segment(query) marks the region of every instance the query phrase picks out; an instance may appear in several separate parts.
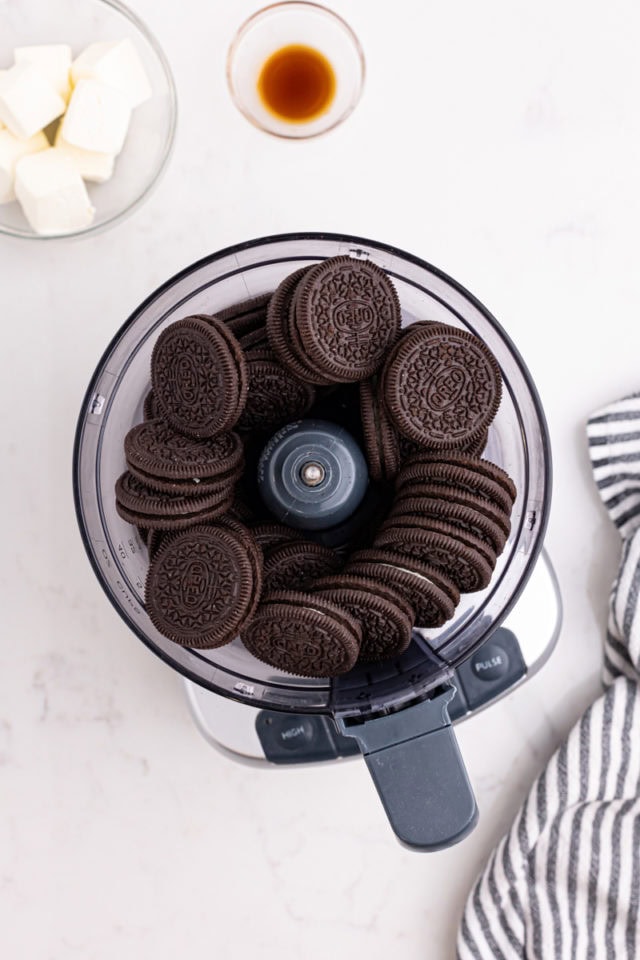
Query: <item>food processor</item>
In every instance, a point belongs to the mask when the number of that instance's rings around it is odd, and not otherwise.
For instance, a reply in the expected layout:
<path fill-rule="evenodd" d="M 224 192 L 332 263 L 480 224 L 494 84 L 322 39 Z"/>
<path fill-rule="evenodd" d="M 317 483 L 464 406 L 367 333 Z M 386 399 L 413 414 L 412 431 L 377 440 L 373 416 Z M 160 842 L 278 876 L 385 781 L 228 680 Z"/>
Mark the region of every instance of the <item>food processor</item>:
<path fill-rule="evenodd" d="M 164 284 L 133 313 L 108 346 L 92 378 L 80 414 L 75 441 L 73 479 L 77 517 L 89 559 L 108 598 L 135 635 L 184 678 L 193 715 L 206 738 L 235 757 L 265 764 L 335 761 L 353 755 L 363 755 L 397 838 L 412 849 L 435 850 L 462 839 L 477 821 L 477 807 L 452 726 L 523 681 L 540 667 L 553 647 L 560 623 L 560 602 L 553 571 L 546 555 L 540 556 L 550 503 L 551 465 L 548 433 L 540 401 L 527 368 L 503 328 L 469 292 L 436 268 L 418 258 L 380 242 L 334 234 L 308 233 L 273 236 L 236 245 L 200 260 Z M 192 314 L 213 314 L 236 303 L 271 292 L 293 271 L 339 254 L 380 265 L 394 282 L 401 303 L 403 326 L 427 319 L 463 328 L 483 339 L 501 366 L 504 393 L 483 456 L 507 470 L 517 489 L 510 536 L 486 590 L 464 594 L 453 618 L 438 629 L 414 629 L 411 646 L 395 660 L 360 665 L 336 679 L 310 679 L 285 674 L 252 657 L 238 638 L 220 649 L 196 650 L 177 645 L 156 631 L 145 610 L 144 586 L 148 563 L 147 550 L 135 528 L 121 519 L 115 509 L 114 484 L 126 467 L 122 443 L 128 430 L 143 418 L 143 401 L 149 390 L 151 353 L 157 337 L 169 324 Z"/>

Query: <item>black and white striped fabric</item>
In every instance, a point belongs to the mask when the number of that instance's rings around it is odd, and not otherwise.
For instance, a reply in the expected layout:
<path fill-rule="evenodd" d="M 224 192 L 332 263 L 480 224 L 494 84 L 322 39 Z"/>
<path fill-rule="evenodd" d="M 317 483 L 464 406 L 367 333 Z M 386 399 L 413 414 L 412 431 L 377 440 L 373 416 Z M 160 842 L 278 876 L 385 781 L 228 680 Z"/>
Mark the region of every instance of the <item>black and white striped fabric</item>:
<path fill-rule="evenodd" d="M 594 477 L 601 497 L 622 537 L 621 565 L 612 589 L 604 658 L 605 694 L 586 711 L 532 788 L 510 831 L 494 852 L 468 898 L 456 943 L 458 960 L 513 960 L 635 960 L 640 957 L 639 909 L 640 893 L 640 616 L 638 596 L 640 585 L 640 397 L 639 393 L 595 413 L 586 426 Z"/>

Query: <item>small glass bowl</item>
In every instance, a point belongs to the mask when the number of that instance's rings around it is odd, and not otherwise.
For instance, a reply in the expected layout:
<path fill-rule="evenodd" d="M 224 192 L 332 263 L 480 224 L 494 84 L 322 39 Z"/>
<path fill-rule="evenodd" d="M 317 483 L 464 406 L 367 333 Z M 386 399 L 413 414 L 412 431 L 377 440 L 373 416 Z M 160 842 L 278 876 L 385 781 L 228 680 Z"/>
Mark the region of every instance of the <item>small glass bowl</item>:
<path fill-rule="evenodd" d="M 330 10 L 317 4 L 293 0 L 272 5 L 257 12 L 241 26 L 230 47 L 227 59 L 227 79 L 233 102 L 249 121 L 263 131 L 282 138 L 304 139 L 320 135 L 342 123 L 354 109 L 360 98 L 365 76 L 365 60 L 358 39 L 347 23 Z M 307 46 L 319 52 L 329 61 L 335 74 L 336 86 L 334 96 L 326 111 L 307 121 L 288 121 L 271 112 L 262 101 L 258 88 L 258 81 L 262 67 L 273 53 L 290 45 Z"/>
<path fill-rule="evenodd" d="M 45 236 L 33 232 L 17 202 L 0 205 L 0 232 L 15 237 L 45 240 L 83 236 L 101 231 L 131 214 L 150 194 L 166 166 L 174 141 L 177 117 L 176 91 L 168 61 L 157 42 L 141 20 L 117 0 L 5 0 L 2 4 L 2 28 L 0 32 L 0 69 L 13 64 L 13 50 L 20 45 L 64 43 L 71 45 L 74 57 L 92 42 L 131 39 L 142 61 L 152 88 L 152 97 L 134 110 L 124 148 L 118 157 L 112 178 L 103 184 L 87 183 L 87 190 L 97 213 L 90 227 L 77 231 Z"/>

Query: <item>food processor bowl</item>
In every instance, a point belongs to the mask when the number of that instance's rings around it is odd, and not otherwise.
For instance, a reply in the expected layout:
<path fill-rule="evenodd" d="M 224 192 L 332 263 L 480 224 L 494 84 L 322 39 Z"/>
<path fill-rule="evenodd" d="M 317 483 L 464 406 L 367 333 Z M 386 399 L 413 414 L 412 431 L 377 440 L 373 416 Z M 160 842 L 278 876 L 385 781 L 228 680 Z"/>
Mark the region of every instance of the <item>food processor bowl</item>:
<path fill-rule="evenodd" d="M 447 728 L 446 704 L 452 672 L 499 626 L 521 593 L 542 547 L 550 500 L 551 465 L 548 433 L 542 408 L 529 372 L 508 335 L 486 308 L 457 282 L 419 258 L 379 242 L 344 235 L 305 233 L 275 236 L 246 242 L 206 257 L 178 274 L 157 290 L 126 321 L 104 353 L 91 380 L 79 417 L 74 450 L 73 481 L 78 521 L 89 559 L 110 601 L 134 633 L 172 668 L 210 691 L 263 709 L 330 715 L 347 734 L 357 737 L 381 796 L 386 788 L 376 778 L 372 754 L 384 754 L 394 736 L 412 742 L 431 724 L 434 730 Z M 438 629 L 415 629 L 409 650 L 394 660 L 357 666 L 346 675 L 332 680 L 301 678 L 285 674 L 251 657 L 239 638 L 219 649 L 197 650 L 180 647 L 157 632 L 145 611 L 144 586 L 148 563 L 147 551 L 135 528 L 120 518 L 115 508 L 114 483 L 126 467 L 122 443 L 128 430 L 142 419 L 142 404 L 150 386 L 150 359 L 155 340 L 168 325 L 191 314 L 213 314 L 240 301 L 273 291 L 283 278 L 300 268 L 339 254 L 368 260 L 382 267 L 394 281 L 401 302 L 403 327 L 417 321 L 437 321 L 465 329 L 484 340 L 501 366 L 504 394 L 483 455 L 507 470 L 517 488 L 510 535 L 487 589 L 463 596 L 453 619 Z M 460 838 L 460 829 L 441 842 L 415 843 L 410 831 L 393 822 L 393 801 L 382 796 L 397 834 L 408 844 L 431 849 Z M 359 739 L 383 717 L 392 733 L 367 735 L 371 748 Z M 401 770 L 387 766 L 378 776 L 401 782 Z M 466 787 L 455 778 L 450 789 L 462 796 Z M 468 832 L 475 815 L 465 800 Z M 446 738 L 455 745 L 450 729 Z"/>

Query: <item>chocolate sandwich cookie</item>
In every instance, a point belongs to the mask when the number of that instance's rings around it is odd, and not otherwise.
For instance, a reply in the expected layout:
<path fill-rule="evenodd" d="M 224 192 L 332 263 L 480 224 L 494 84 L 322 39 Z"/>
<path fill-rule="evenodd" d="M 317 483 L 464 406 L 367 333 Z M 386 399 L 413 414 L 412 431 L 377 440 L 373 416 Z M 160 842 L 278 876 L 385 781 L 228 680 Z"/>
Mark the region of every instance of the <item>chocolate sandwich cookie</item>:
<path fill-rule="evenodd" d="M 263 553 L 249 529 L 245 524 L 232 517 L 228 513 L 216 520 L 216 524 L 231 531 L 241 544 L 249 556 L 254 569 L 254 579 L 259 580 L 262 589 L 264 582 L 264 562 Z"/>
<path fill-rule="evenodd" d="M 279 361 L 268 343 L 249 347 L 244 351 L 247 362 L 251 360 L 264 360 L 279 363 Z"/>
<path fill-rule="evenodd" d="M 387 527 L 378 531 L 374 543 L 375 548 L 385 548 L 401 554 L 416 558 L 444 572 L 456 585 L 461 592 L 475 592 L 489 585 L 496 557 L 487 553 L 487 544 L 470 534 L 454 530 L 452 535 L 436 528 L 437 521 L 433 521 L 434 529 L 401 524 Z"/>
<path fill-rule="evenodd" d="M 487 428 L 480 434 L 459 448 L 460 453 L 466 454 L 472 456 L 481 456 L 487 445 L 489 432 Z"/>
<path fill-rule="evenodd" d="M 303 589 L 316 579 L 338 571 L 342 565 L 339 555 L 328 547 L 312 541 L 302 541 L 287 542 L 271 548 L 265 553 L 264 570 L 264 578 L 265 590 L 270 591 L 289 589 L 298 590 Z"/>
<path fill-rule="evenodd" d="M 156 555 L 167 536 L 171 536 L 171 534 L 160 530 L 155 529 L 148 531 L 148 535 L 146 543 L 149 559 L 152 560 Z"/>
<path fill-rule="evenodd" d="M 497 484 L 504 490 L 512 505 L 516 498 L 517 491 L 513 481 L 506 471 L 494 463 L 482 457 L 450 451 L 446 451 L 438 455 L 438 460 L 449 465 L 473 471 L 476 476 L 492 481 Z"/>
<path fill-rule="evenodd" d="M 401 463 L 398 435 L 389 418 L 383 405 L 378 396 L 376 385 L 372 380 L 360 382 L 360 410 L 366 457 L 371 478 L 377 481 L 391 481 L 396 475 Z"/>
<path fill-rule="evenodd" d="M 440 571 L 414 558 L 382 550 L 369 550 L 353 555 L 345 568 L 345 573 L 366 578 L 392 588 L 405 598 L 415 613 L 415 625 L 423 627 L 439 627 L 452 617 L 460 596 L 459 591 L 453 582 Z M 449 589 L 442 589 L 443 580 Z"/>
<path fill-rule="evenodd" d="M 213 520 L 226 512 L 233 502 L 233 493 L 232 489 L 201 496 L 187 495 L 176 495 L 155 490 L 140 481 L 128 471 L 117 480 L 115 487 L 117 512 L 127 522 L 151 530 L 155 529 L 170 531 L 183 530 L 195 524 Z"/>
<path fill-rule="evenodd" d="M 167 537 L 151 561 L 145 587 L 146 610 L 154 626 L 165 636 L 183 646 L 197 648 L 215 648 L 231 642 L 249 622 L 258 603 L 261 591 L 261 570 L 239 536 L 226 526 L 212 524 L 192 528 L 184 533 Z"/>
<path fill-rule="evenodd" d="M 397 429 L 410 439 L 432 449 L 449 449 L 463 446 L 479 439 L 495 416 L 500 403 L 502 386 L 500 369 L 492 353 L 482 340 L 467 331 L 444 324 L 413 325 L 405 331 L 387 359 L 381 377 L 383 395 L 388 412 Z"/>
<path fill-rule="evenodd" d="M 291 351 L 295 358 L 298 369 L 303 373 L 305 380 L 318 386 L 326 386 L 331 387 L 335 382 L 333 378 L 317 368 L 310 360 L 303 342 L 300 337 L 296 320 L 296 299 L 300 284 L 298 284 L 287 314 L 284 320 L 283 330 Z"/>
<path fill-rule="evenodd" d="M 373 662 L 396 656 L 403 652 L 410 644 L 415 616 L 415 612 L 407 600 L 394 588 L 377 580 L 343 573 L 337 576 L 326 577 L 316 581 L 311 589 L 314 596 L 320 595 L 348 611 L 362 626 L 362 643 L 359 660 L 363 662 Z"/>
<path fill-rule="evenodd" d="M 394 286 L 384 270 L 369 261 L 340 256 L 328 259 L 314 266 L 304 275 L 295 291 L 295 324 L 304 352 L 306 365 L 334 382 L 358 381 L 372 377 L 399 336 L 400 328 L 400 305 Z"/>
<path fill-rule="evenodd" d="M 158 337 L 152 353 L 151 374 L 155 399 L 162 414 L 177 431 L 197 439 L 215 436 L 232 428 L 242 412 L 247 397 L 247 371 L 244 356 L 237 341 L 223 323 L 213 317 L 192 316 L 172 324 Z"/>
<path fill-rule="evenodd" d="M 246 356 L 248 351 L 259 348 L 263 349 L 267 349 L 269 345 L 265 324 L 263 322 L 260 326 L 244 334 L 237 339 Z"/>
<path fill-rule="evenodd" d="M 388 564 L 406 569 L 430 580 L 449 598 L 454 607 L 458 605 L 460 598 L 460 590 L 451 578 L 439 568 L 432 567 L 428 564 L 406 554 L 398 553 L 386 548 L 377 548 L 373 549 L 364 549 L 353 553 L 349 559 L 349 564 Z"/>
<path fill-rule="evenodd" d="M 493 570 L 498 554 L 489 537 L 480 527 L 473 531 L 464 524 L 457 521 L 453 518 L 446 520 L 416 512 L 405 514 L 389 516 L 380 527 L 378 533 L 390 529 L 401 530 L 408 527 L 413 529 L 418 528 L 433 532 L 437 532 L 454 538 L 480 553 L 487 561 Z"/>
<path fill-rule="evenodd" d="M 314 402 L 315 390 L 312 386 L 297 379 L 276 360 L 264 360 L 249 358 L 247 362 L 249 388 L 246 405 L 237 425 L 238 429 L 247 430 L 253 429 L 264 430 L 281 426 L 289 422 L 302 418 Z"/>
<path fill-rule="evenodd" d="M 130 470 L 144 482 L 159 489 L 167 489 L 165 483 L 199 483 L 202 489 L 224 480 L 235 482 L 243 471 L 243 446 L 239 436 L 232 432 L 220 434 L 216 437 L 197 440 L 175 431 L 164 419 L 156 418 L 134 426 L 125 436 L 124 447 L 125 457 Z"/>
<path fill-rule="evenodd" d="M 311 267 L 304 267 L 287 276 L 279 285 L 271 298 L 267 312 L 266 328 L 269 344 L 280 363 L 296 377 L 303 382 L 321 385 L 328 383 L 325 378 L 315 376 L 313 370 L 308 370 L 304 363 L 304 356 L 300 360 L 293 349 L 288 328 L 290 312 L 297 285 Z"/>
<path fill-rule="evenodd" d="M 250 531 L 255 540 L 264 552 L 283 544 L 288 544 L 294 541 L 298 542 L 303 540 L 303 535 L 298 531 L 283 524 L 272 522 L 265 522 L 252 525 Z"/>
<path fill-rule="evenodd" d="M 264 316 L 272 294 L 268 293 L 247 299 L 220 310 L 216 311 L 215 316 L 227 324 L 231 329 L 235 322 L 244 317 L 249 316 Z"/>
<path fill-rule="evenodd" d="M 256 519 L 252 509 L 242 496 L 238 496 L 237 489 L 234 494 L 233 500 L 228 512 L 229 517 L 244 524 L 250 524 Z"/>
<path fill-rule="evenodd" d="M 145 420 L 149 420 L 157 418 L 161 415 L 154 397 L 153 390 L 149 390 L 144 399 L 143 404 L 143 416 Z"/>
<path fill-rule="evenodd" d="M 401 503 L 418 500 L 422 498 L 436 499 L 458 504 L 472 509 L 484 516 L 500 528 L 505 538 L 509 536 L 511 525 L 509 512 L 499 505 L 484 497 L 478 496 L 461 487 L 437 483 L 425 484 L 416 483 L 407 485 L 397 493 L 394 503 L 394 509 Z"/>
<path fill-rule="evenodd" d="M 396 478 L 396 491 L 400 493 L 415 485 L 434 484 L 447 487 L 451 486 L 487 500 L 510 515 L 514 500 L 515 488 L 511 482 L 511 490 L 494 479 L 485 471 L 481 464 L 490 462 L 466 457 L 458 458 L 460 462 L 455 462 L 452 458 L 446 462 L 426 455 L 419 455 L 411 458 L 403 465 Z"/>
<path fill-rule="evenodd" d="M 355 665 L 361 645 L 361 630 L 358 622 L 339 606 L 322 597 L 295 591 L 277 591 L 265 595 L 248 627 L 241 632 L 241 639 L 248 651 L 259 660 L 290 674 L 309 677 L 335 677 L 345 673 Z"/>
<path fill-rule="evenodd" d="M 496 555 L 501 553 L 504 548 L 507 535 L 501 527 L 483 513 L 472 507 L 441 497 L 414 496 L 416 497 L 403 497 L 395 501 L 387 521 L 390 525 L 400 518 L 408 518 L 412 524 L 422 526 L 425 520 L 430 527 L 432 519 L 448 523 L 455 527 L 469 532 L 486 542 Z"/>

